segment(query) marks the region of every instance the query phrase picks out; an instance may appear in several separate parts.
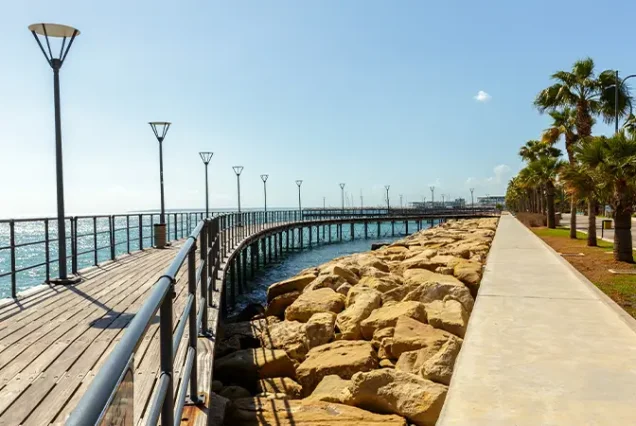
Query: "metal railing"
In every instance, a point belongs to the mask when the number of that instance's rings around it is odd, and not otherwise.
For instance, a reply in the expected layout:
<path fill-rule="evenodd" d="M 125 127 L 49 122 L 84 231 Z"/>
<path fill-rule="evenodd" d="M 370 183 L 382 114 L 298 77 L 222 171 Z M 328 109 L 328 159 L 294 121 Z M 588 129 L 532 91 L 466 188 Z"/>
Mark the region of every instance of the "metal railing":
<path fill-rule="evenodd" d="M 155 223 L 159 223 L 159 214 L 151 213 L 135 214 L 80 216 L 67 217 L 66 221 L 67 231 L 66 236 L 67 254 L 66 263 L 74 275 L 81 269 L 115 259 L 120 255 L 149 248 L 153 243 Z M 19 290 L 48 281 L 56 276 L 58 267 L 57 218 L 31 218 L 0 220 L 0 289 L 10 287 L 10 292 L 4 296 L 16 297 Z M 176 212 L 166 214 L 167 234 L 168 241 L 178 240 L 187 236 L 204 216 L 203 212 Z M 0 291 L 0 299 L 4 293 Z"/>

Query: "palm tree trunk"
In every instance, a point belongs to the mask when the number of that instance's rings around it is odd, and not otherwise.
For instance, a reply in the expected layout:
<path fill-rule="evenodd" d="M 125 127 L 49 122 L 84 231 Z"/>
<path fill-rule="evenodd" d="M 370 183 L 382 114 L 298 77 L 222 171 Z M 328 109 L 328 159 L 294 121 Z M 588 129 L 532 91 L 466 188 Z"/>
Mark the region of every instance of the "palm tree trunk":
<path fill-rule="evenodd" d="M 577 221 L 576 217 L 577 207 L 577 203 L 575 198 L 571 196 L 570 217 L 570 228 L 569 237 L 572 239 L 577 239 L 576 225 Z"/>
<path fill-rule="evenodd" d="M 613 247 L 614 259 L 618 261 L 633 263 L 632 241 L 631 228 L 631 209 L 620 208 L 622 209 L 616 209 L 615 216 L 614 249 Z"/>
<path fill-rule="evenodd" d="M 546 186 L 547 222 L 548 228 L 555 229 L 556 227 L 554 199 L 554 186 L 550 181 Z"/>
<path fill-rule="evenodd" d="M 596 201 L 591 195 L 588 201 L 588 225 L 587 246 L 597 246 L 596 217 Z"/>

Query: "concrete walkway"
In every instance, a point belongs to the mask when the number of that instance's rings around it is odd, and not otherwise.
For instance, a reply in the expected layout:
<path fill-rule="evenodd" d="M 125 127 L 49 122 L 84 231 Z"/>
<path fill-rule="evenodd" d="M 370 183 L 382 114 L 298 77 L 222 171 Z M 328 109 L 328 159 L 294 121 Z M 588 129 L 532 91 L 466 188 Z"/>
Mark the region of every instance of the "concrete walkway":
<path fill-rule="evenodd" d="M 487 426 L 618 425 L 636 425 L 636 322 L 512 216 L 503 215 L 488 258 L 485 274 L 461 353 L 457 362 L 445 406 L 437 425 Z"/>

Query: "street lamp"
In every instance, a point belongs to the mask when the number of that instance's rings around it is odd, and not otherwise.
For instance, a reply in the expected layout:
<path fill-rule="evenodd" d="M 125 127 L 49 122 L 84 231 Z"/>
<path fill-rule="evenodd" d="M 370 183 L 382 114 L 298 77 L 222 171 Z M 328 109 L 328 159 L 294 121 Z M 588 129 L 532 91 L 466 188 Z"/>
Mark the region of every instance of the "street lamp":
<path fill-rule="evenodd" d="M 445 194 L 441 194 L 442 198 L 442 208 L 445 208 Z"/>
<path fill-rule="evenodd" d="M 434 196 L 435 186 L 429 186 L 431 193 L 431 198 L 432 208 L 435 208 L 434 203 Z"/>
<path fill-rule="evenodd" d="M 390 185 L 385 185 L 386 194 L 387 208 L 387 214 L 391 213 L 390 212 L 390 206 L 389 193 Z"/>
<path fill-rule="evenodd" d="M 166 232 L 165 211 L 164 188 L 162 143 L 171 125 L 171 122 L 148 122 L 155 136 L 159 143 L 160 186 L 160 201 L 161 205 L 160 216 L 160 223 L 155 225 L 155 246 L 158 248 L 163 248 L 166 244 Z"/>
<path fill-rule="evenodd" d="M 344 212 L 345 206 L 344 197 L 344 193 L 345 183 L 340 183 L 339 185 L 341 189 L 342 208 L 342 210 L 343 214 Z"/>
<path fill-rule="evenodd" d="M 36 23 L 28 27 L 53 71 L 54 79 L 54 106 L 55 128 L 56 156 L 57 213 L 58 241 L 58 278 L 50 281 L 55 284 L 73 284 L 79 282 L 80 278 L 76 276 L 69 276 L 67 269 L 66 231 L 64 197 L 62 141 L 61 128 L 60 93 L 59 71 L 65 59 L 76 36 L 80 34 L 79 30 L 69 26 L 46 23 Z M 50 38 L 61 38 L 62 42 L 59 53 L 59 57 L 55 57 L 51 48 Z M 47 47 L 46 51 L 38 35 L 43 36 Z"/>
<path fill-rule="evenodd" d="M 296 184 L 298 187 L 298 202 L 300 219 L 302 220 L 302 216 L 301 197 L 301 186 L 303 182 L 302 180 L 295 180 Z"/>
<path fill-rule="evenodd" d="M 206 218 L 210 217 L 209 216 L 209 203 L 208 180 L 208 165 L 213 155 L 213 152 L 200 152 L 199 154 L 205 166 L 205 180 L 206 210 Z"/>
<path fill-rule="evenodd" d="M 236 175 L 237 179 L 237 188 L 238 210 L 239 217 L 238 222 L 238 226 L 242 226 L 241 211 L 241 207 L 240 186 L 240 175 L 243 169 L 243 166 L 233 166 L 233 169 Z"/>
<path fill-rule="evenodd" d="M 400 200 L 400 208 L 403 209 L 403 194 L 399 194 Z"/>
<path fill-rule="evenodd" d="M 474 189 L 476 188 L 470 188 L 471 198 L 471 206 L 473 210 L 474 213 Z"/>
<path fill-rule="evenodd" d="M 264 209 L 265 219 L 265 223 L 267 223 L 267 197 L 266 182 L 268 178 L 268 174 L 263 174 L 259 176 L 262 179 L 264 187 Z"/>
<path fill-rule="evenodd" d="M 615 133 L 618 133 L 619 129 L 619 86 L 622 86 L 627 80 L 631 78 L 636 77 L 636 74 L 630 75 L 621 80 L 619 77 L 619 73 L 617 69 L 615 72 L 615 100 L 614 98 L 615 104 Z"/>

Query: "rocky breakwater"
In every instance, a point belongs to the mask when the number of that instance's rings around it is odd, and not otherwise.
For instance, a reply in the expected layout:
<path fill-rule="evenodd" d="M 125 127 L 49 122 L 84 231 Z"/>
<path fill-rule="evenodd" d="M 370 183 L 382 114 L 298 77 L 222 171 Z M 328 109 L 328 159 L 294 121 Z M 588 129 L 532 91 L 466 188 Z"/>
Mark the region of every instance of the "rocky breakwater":
<path fill-rule="evenodd" d="M 461 347 L 482 275 L 482 269 L 496 229 L 497 218 L 454 221 L 422 231 L 374 251 L 338 258 L 268 287 L 266 314 L 250 321 L 224 325 L 217 343 L 214 376 L 216 413 L 224 413 L 227 425 L 404 425 L 430 426 L 435 424 L 444 402 L 456 359 Z"/>

